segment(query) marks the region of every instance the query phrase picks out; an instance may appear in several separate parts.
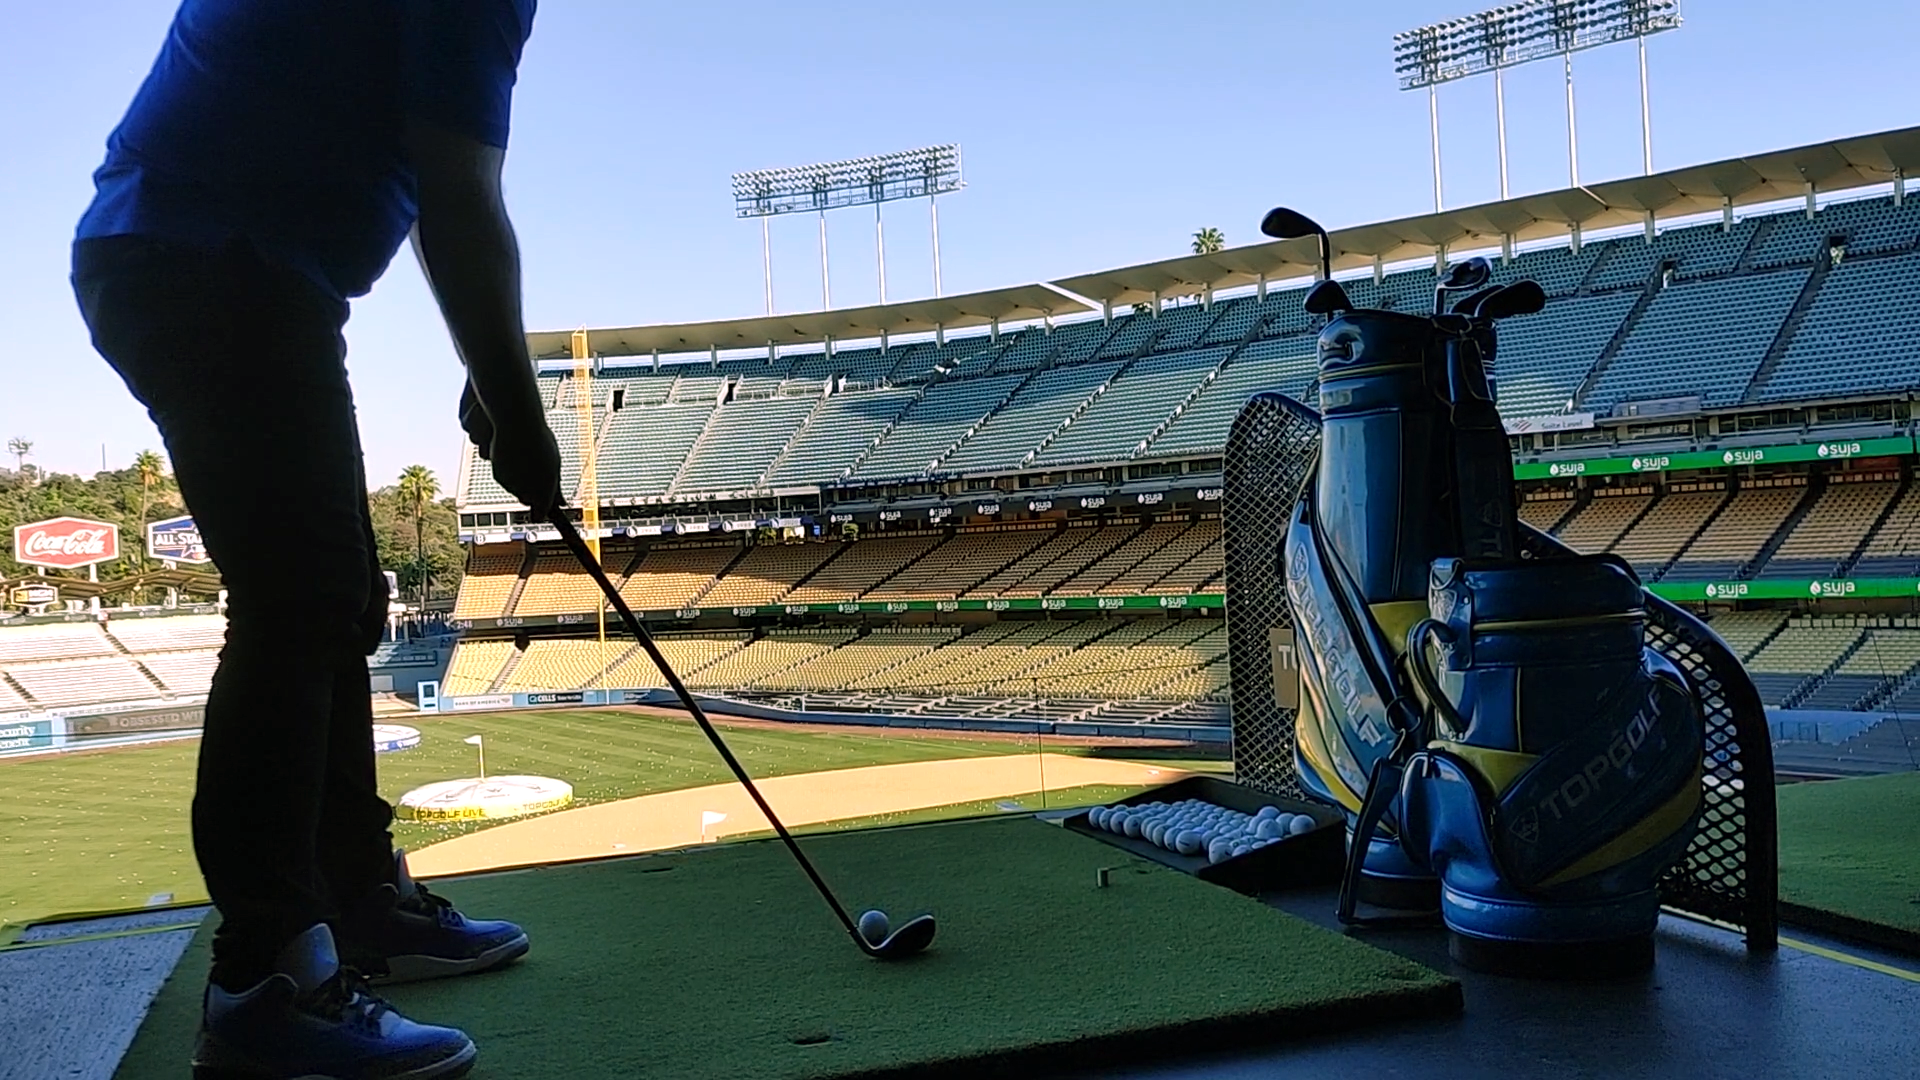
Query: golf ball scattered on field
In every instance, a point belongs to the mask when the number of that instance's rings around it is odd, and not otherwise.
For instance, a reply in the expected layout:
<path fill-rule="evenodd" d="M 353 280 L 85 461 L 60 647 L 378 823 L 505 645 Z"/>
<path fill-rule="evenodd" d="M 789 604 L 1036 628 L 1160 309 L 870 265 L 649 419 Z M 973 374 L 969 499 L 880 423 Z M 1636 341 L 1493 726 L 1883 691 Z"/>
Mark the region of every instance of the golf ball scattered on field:
<path fill-rule="evenodd" d="M 887 916 L 879 910 L 868 910 L 861 915 L 858 921 L 858 929 L 862 937 L 871 945 L 876 946 L 886 939 L 890 930 L 890 924 Z"/>

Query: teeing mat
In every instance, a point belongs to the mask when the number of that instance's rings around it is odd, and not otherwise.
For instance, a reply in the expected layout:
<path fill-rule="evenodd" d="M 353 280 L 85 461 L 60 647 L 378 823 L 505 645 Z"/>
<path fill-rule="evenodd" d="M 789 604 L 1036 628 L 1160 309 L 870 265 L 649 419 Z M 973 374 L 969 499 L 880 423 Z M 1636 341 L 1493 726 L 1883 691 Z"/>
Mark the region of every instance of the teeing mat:
<path fill-rule="evenodd" d="M 409 1017 L 464 1028 L 481 1048 L 474 1076 L 496 1080 L 575 1076 L 765 1078 L 979 1075 L 1133 1060 L 1324 1034 L 1332 1029 L 1458 1011 L 1461 991 L 1453 979 L 1220 888 L 1030 818 L 986 819 L 807 837 L 802 842 L 852 911 L 880 907 L 898 921 L 929 909 L 939 918 L 939 935 L 928 953 L 891 965 L 867 959 L 846 937 L 778 841 L 751 841 L 681 852 L 487 874 L 436 882 L 436 889 L 476 916 L 513 918 L 526 926 L 534 945 L 525 961 L 498 973 L 392 988 L 389 996 Z M 127 1080 L 183 1076 L 208 961 L 211 918 L 158 998 L 117 1076 Z"/>

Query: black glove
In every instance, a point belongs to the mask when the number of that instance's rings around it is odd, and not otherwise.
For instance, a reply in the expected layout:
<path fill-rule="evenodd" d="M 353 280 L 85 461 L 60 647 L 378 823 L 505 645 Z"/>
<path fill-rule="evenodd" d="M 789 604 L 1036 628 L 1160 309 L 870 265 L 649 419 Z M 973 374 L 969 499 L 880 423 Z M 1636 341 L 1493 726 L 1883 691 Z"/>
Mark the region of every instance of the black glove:
<path fill-rule="evenodd" d="M 549 520 L 562 501 L 560 486 L 561 460 L 556 441 L 537 404 L 522 417 L 501 423 L 486 410 L 469 380 L 462 392 L 459 409 L 461 424 L 483 460 L 491 462 L 494 479 L 542 520 Z"/>

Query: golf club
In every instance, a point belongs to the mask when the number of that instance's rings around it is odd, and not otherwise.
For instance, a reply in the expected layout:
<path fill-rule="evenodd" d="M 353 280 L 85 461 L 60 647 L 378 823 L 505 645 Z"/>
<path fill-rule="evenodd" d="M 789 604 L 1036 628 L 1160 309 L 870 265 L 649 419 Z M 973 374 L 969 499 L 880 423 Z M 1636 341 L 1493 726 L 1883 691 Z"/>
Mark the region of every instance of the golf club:
<path fill-rule="evenodd" d="M 930 913 L 910 919 L 876 943 L 868 941 L 751 779 L 608 577 L 562 508 L 555 508 L 547 517 L 573 556 L 595 581 L 627 629 L 653 661 L 666 682 L 758 806 L 821 896 L 825 899 L 850 936 L 868 956 L 881 960 L 899 959 L 922 951 L 933 941 L 936 925 Z"/>
<path fill-rule="evenodd" d="M 1434 309 L 1435 315 L 1445 312 L 1444 299 L 1447 293 L 1476 290 L 1487 284 L 1492 275 L 1492 267 L 1489 260 L 1480 255 L 1449 266 L 1443 277 L 1436 283 Z"/>
<path fill-rule="evenodd" d="M 1276 207 L 1266 214 L 1261 224 L 1263 234 L 1276 239 L 1294 239 L 1312 234 L 1317 239 L 1321 273 L 1320 280 L 1307 299 L 1306 310 L 1312 314 L 1328 314 L 1334 311 L 1350 310 L 1352 305 L 1344 289 L 1331 278 L 1330 236 L 1318 223 L 1298 212 L 1284 207 Z"/>

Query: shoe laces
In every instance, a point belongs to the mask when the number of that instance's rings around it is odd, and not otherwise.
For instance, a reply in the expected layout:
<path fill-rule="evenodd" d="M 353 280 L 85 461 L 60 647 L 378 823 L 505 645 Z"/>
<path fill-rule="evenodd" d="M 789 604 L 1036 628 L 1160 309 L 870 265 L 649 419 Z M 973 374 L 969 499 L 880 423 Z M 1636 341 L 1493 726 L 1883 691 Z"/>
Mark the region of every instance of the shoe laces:
<path fill-rule="evenodd" d="M 441 926 L 458 927 L 464 923 L 464 918 L 453 906 L 451 901 L 432 892 L 423 884 L 415 883 L 415 893 L 401 902 L 402 906 L 415 913 L 433 917 Z"/>
<path fill-rule="evenodd" d="M 370 989 L 364 974 L 358 968 L 342 964 L 336 973 L 311 992 L 301 1004 L 303 1010 L 330 1022 L 350 1025 L 369 1032 L 377 1032 L 382 1016 L 393 1011 L 393 1006 Z"/>

